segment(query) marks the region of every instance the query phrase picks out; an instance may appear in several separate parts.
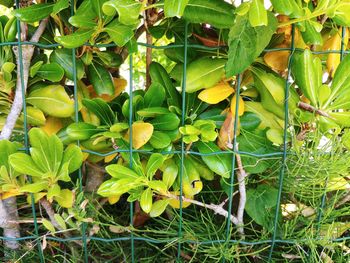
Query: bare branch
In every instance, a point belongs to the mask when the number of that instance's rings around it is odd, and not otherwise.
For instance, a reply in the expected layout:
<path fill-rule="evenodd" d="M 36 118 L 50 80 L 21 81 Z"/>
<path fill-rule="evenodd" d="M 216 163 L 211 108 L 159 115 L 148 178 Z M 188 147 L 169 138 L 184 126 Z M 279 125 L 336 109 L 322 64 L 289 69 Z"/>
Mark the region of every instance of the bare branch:
<path fill-rule="evenodd" d="M 55 228 L 61 231 L 64 235 L 64 236 L 68 238 L 72 236 L 62 228 L 58 223 L 55 218 L 55 212 L 50 202 L 44 197 L 45 198 L 40 199 L 39 203 L 44 209 L 49 217 L 50 221 Z M 76 240 L 72 241 L 80 246 L 82 245 L 81 241 Z"/>
<path fill-rule="evenodd" d="M 216 214 L 223 216 L 226 218 L 230 218 L 230 220 L 234 225 L 238 225 L 238 221 L 236 217 L 233 215 L 228 216 L 228 211 L 224 209 L 221 205 L 211 204 L 207 204 L 200 202 L 196 200 L 190 199 L 183 196 L 182 195 L 182 200 L 189 203 L 203 207 L 211 210 Z M 177 196 L 169 193 L 163 196 L 165 196 L 169 198 L 179 200 L 180 197 Z"/>
<path fill-rule="evenodd" d="M 16 123 L 22 111 L 23 105 L 23 94 L 25 94 L 27 89 L 29 74 L 30 63 L 34 52 L 34 46 L 30 45 L 22 46 L 22 57 L 19 56 L 18 47 L 13 48 L 16 56 L 17 68 L 17 79 L 15 95 L 12 106 L 5 123 L 0 134 L 0 140 L 5 140 L 10 139 L 12 133 Z M 3 236 L 6 238 L 20 238 L 20 233 L 19 224 L 14 222 L 18 221 L 18 214 L 16 197 L 11 197 L 4 200 L 0 200 L 0 219 L 1 223 L 0 225 L 3 229 Z M 48 18 L 41 21 L 39 26 L 32 39 L 33 42 L 37 42 L 44 31 L 48 22 Z M 15 240 L 5 240 L 5 247 L 14 250 L 19 248 L 19 242 Z M 20 23 L 23 31 L 21 35 L 21 39 L 26 40 L 27 29 L 24 23 Z M 21 71 L 20 65 L 24 65 Z M 7 252 L 5 249 L 5 257 Z"/>
<path fill-rule="evenodd" d="M 323 116 L 328 118 L 332 118 L 329 114 L 321 110 L 316 108 L 313 106 L 303 102 L 299 102 L 298 105 L 299 108 L 309 112 L 319 114 L 317 115 Z"/>
<path fill-rule="evenodd" d="M 239 201 L 237 213 L 238 226 L 238 230 L 239 232 L 242 236 L 244 239 L 244 221 L 243 221 L 246 202 L 246 192 L 245 179 L 247 175 L 243 167 L 241 157 L 237 152 L 236 156 L 236 161 L 238 168 L 237 176 L 239 189 L 240 198 Z M 235 150 L 238 152 L 238 144 L 236 144 Z"/>
<path fill-rule="evenodd" d="M 0 136 L 0 140 L 9 139 L 16 124 L 17 120 L 21 113 L 23 106 L 23 94 L 25 94 L 27 89 L 29 74 L 30 64 L 34 51 L 34 46 L 30 45 L 23 45 L 22 48 L 22 59 L 19 55 L 18 47 L 14 47 L 14 52 L 16 56 L 17 66 L 17 79 L 15 95 L 11 110 L 7 117 L 6 122 L 1 132 Z M 37 30 L 34 34 L 31 40 L 33 42 L 38 42 L 48 23 L 48 19 L 41 20 L 41 22 Z M 23 69 L 21 73 L 20 66 L 22 62 Z M 23 81 L 23 88 L 22 85 L 22 79 Z M 23 75 L 20 74 L 23 73 Z"/>

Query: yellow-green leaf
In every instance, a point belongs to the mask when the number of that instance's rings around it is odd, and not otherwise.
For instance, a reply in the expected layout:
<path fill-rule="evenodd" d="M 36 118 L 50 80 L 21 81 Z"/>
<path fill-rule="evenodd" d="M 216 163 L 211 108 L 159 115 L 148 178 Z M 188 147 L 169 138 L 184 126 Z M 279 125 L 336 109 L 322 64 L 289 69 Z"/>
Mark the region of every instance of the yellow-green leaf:
<path fill-rule="evenodd" d="M 74 196 L 72 191 L 67 189 L 62 189 L 59 195 L 59 196 L 54 197 L 54 200 L 56 200 L 58 204 L 62 207 L 67 208 L 71 208 L 73 206 Z"/>
<path fill-rule="evenodd" d="M 152 208 L 152 198 L 153 192 L 151 188 L 146 188 L 148 189 L 144 190 L 141 196 L 140 201 L 140 205 L 142 209 L 145 213 L 150 213 L 150 212 Z"/>
<path fill-rule="evenodd" d="M 200 92 L 198 96 L 199 99 L 209 104 L 216 104 L 224 100 L 230 96 L 234 91 L 234 90 L 228 83 L 222 82 L 211 88 L 206 89 Z"/>
<path fill-rule="evenodd" d="M 155 217 L 159 216 L 164 212 L 166 208 L 169 203 L 169 200 L 165 199 L 163 200 L 159 200 L 153 203 L 152 208 L 149 214 L 150 214 L 151 217 Z"/>
<path fill-rule="evenodd" d="M 64 118 L 65 117 L 70 117 L 74 112 L 74 100 L 72 100 L 66 92 L 63 86 L 59 85 L 49 85 L 49 86 L 39 89 L 34 90 L 28 95 L 27 100 L 28 103 L 38 108 L 47 114 L 51 116 Z"/>

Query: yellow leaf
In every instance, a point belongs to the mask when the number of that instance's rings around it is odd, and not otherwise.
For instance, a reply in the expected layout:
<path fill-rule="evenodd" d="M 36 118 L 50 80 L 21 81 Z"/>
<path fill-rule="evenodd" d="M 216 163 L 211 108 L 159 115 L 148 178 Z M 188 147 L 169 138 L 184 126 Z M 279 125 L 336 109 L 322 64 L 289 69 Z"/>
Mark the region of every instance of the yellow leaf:
<path fill-rule="evenodd" d="M 1 200 L 2 200 L 12 197 L 17 196 L 22 194 L 24 193 L 19 192 L 18 189 L 10 189 L 12 190 L 2 193 L 1 192 L 0 199 Z"/>
<path fill-rule="evenodd" d="M 179 199 L 171 198 L 169 198 L 169 205 L 174 208 L 176 209 L 180 209 L 180 203 Z M 182 204 L 182 208 L 184 208 L 188 207 L 191 203 L 189 202 L 183 201 Z M 179 196 L 179 192 L 169 192 L 174 195 Z M 185 196 L 186 198 L 191 199 L 193 200 L 193 196 Z"/>
<path fill-rule="evenodd" d="M 224 100 L 231 95 L 234 91 L 234 90 L 228 83 L 222 82 L 211 88 L 204 89 L 198 96 L 199 99 L 209 104 L 216 104 Z"/>
<path fill-rule="evenodd" d="M 288 61 L 290 53 L 289 51 L 274 51 L 272 52 L 267 52 L 264 56 L 264 60 L 266 64 L 274 70 L 277 71 L 282 72 L 286 70 L 288 66 Z M 274 48 L 288 48 L 288 45 L 286 44 L 281 44 L 279 45 L 278 45 Z"/>
<path fill-rule="evenodd" d="M 284 26 L 280 28 L 277 29 L 277 33 L 280 34 L 284 34 L 286 38 L 290 37 L 292 33 L 292 25 L 287 25 L 289 26 Z M 284 15 L 278 15 L 277 18 L 279 23 L 288 22 L 290 20 L 288 16 Z"/>
<path fill-rule="evenodd" d="M 140 148 L 148 142 L 152 136 L 153 132 L 154 129 L 152 124 L 148 123 L 141 122 L 137 122 L 132 124 L 132 140 L 133 148 L 138 149 Z M 129 129 L 125 137 L 126 140 L 129 141 L 129 137 L 130 129 Z"/>
<path fill-rule="evenodd" d="M 74 205 L 73 204 L 75 197 L 72 191 L 68 189 L 63 189 L 62 191 L 61 189 L 59 196 L 55 196 L 54 199 L 55 200 L 56 200 L 61 207 L 66 208 L 70 208 Z"/>
<path fill-rule="evenodd" d="M 245 104 L 242 98 L 240 96 L 239 98 L 238 115 L 238 116 L 242 116 L 244 114 L 245 108 Z M 236 113 L 236 93 L 231 100 L 231 111 L 234 116 Z"/>
<path fill-rule="evenodd" d="M 120 196 L 122 195 L 118 195 L 116 196 L 112 196 L 108 197 L 108 200 L 109 204 L 113 205 L 114 204 L 116 203 L 120 200 Z"/>
<path fill-rule="evenodd" d="M 49 116 L 50 117 L 47 117 L 45 125 L 41 128 L 49 135 L 55 134 L 63 127 L 62 120 L 59 118 L 53 117 Z"/>
<path fill-rule="evenodd" d="M 327 51 L 328 50 L 339 50 L 341 49 L 342 39 L 342 27 L 339 27 L 339 29 L 337 33 L 336 33 L 326 41 L 323 47 L 323 50 Z M 326 63 L 328 73 L 331 73 L 333 77 L 335 75 L 334 74 L 337 68 L 340 63 L 340 59 L 341 55 L 338 53 L 330 53 L 328 56 Z M 348 29 L 345 29 L 344 46 L 346 47 L 348 43 L 349 33 Z"/>
<path fill-rule="evenodd" d="M 329 179 L 329 180 L 326 187 L 328 191 L 346 190 L 348 190 L 350 189 L 350 185 L 346 179 L 344 177 L 340 176 L 334 176 L 336 177 L 331 176 Z"/>
<path fill-rule="evenodd" d="M 106 162 L 104 163 L 108 163 L 112 161 L 118 154 L 119 153 L 116 153 L 106 156 L 104 161 Z"/>
<path fill-rule="evenodd" d="M 226 117 L 226 118 L 220 130 L 217 143 L 218 143 L 218 145 L 222 150 L 226 150 L 227 148 L 231 149 L 233 148 L 234 128 L 234 124 L 235 120 L 234 116 L 231 111 L 228 111 Z M 239 119 L 238 118 L 238 123 L 237 136 L 239 135 L 240 131 L 239 123 Z"/>

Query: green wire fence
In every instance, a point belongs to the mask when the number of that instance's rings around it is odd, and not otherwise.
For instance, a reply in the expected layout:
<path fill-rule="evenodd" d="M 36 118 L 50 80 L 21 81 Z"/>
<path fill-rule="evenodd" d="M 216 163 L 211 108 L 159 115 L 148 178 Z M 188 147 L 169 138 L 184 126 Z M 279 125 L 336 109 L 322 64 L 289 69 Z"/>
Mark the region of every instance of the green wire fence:
<path fill-rule="evenodd" d="M 217 245 L 222 244 L 227 245 L 232 244 L 251 245 L 270 245 L 268 261 L 272 261 L 273 253 L 277 245 L 287 244 L 291 245 L 303 242 L 308 242 L 310 239 L 277 239 L 277 230 L 284 178 L 286 166 L 287 155 L 291 154 L 288 150 L 287 134 L 288 126 L 288 96 L 291 85 L 291 66 L 293 62 L 293 57 L 294 52 L 302 50 L 295 47 L 294 42 L 294 35 L 295 29 L 293 26 L 292 31 L 292 43 L 290 48 L 281 48 L 265 49 L 265 52 L 286 51 L 290 51 L 288 63 L 288 75 L 285 86 L 285 115 L 283 151 L 266 154 L 259 154 L 240 151 L 235 149 L 231 151 L 221 151 L 205 154 L 193 151 L 186 151 L 183 139 L 181 145 L 181 150 L 161 152 L 163 154 L 179 154 L 181 158 L 180 181 L 180 196 L 182 196 L 182 180 L 185 154 L 201 156 L 209 155 L 228 154 L 232 156 L 232 172 L 229 180 L 230 184 L 228 207 L 228 214 L 232 213 L 233 194 L 234 190 L 236 154 L 246 155 L 259 158 L 278 157 L 281 159 L 281 168 L 279 173 L 278 192 L 278 197 L 273 225 L 274 229 L 271 238 L 266 240 L 250 241 L 231 239 L 231 222 L 228 218 L 225 229 L 225 239 L 209 240 L 205 240 L 201 241 L 184 238 L 183 233 L 183 218 L 182 199 L 180 198 L 179 220 L 177 237 L 169 239 L 156 239 L 140 236 L 131 231 L 129 236 L 113 238 L 87 237 L 87 223 L 83 223 L 81 228 L 82 236 L 76 236 L 67 238 L 63 238 L 52 236 L 47 236 L 46 239 L 51 241 L 60 242 L 82 241 L 83 247 L 83 262 L 89 262 L 89 254 L 88 241 L 105 242 L 130 242 L 131 254 L 131 262 L 138 262 L 135 258 L 135 241 L 146 242 L 156 244 L 163 244 L 177 242 L 177 261 L 181 261 L 182 244 L 213 245 Z M 211 47 L 189 44 L 187 39 L 188 33 L 188 24 L 186 23 L 184 30 L 186 36 L 183 44 L 168 46 L 161 46 L 149 45 L 145 43 L 138 43 L 139 46 L 155 49 L 184 48 L 183 85 L 182 90 L 186 90 L 187 54 L 188 48 L 195 48 L 203 50 L 217 50 L 221 47 Z M 0 46 L 17 46 L 19 53 L 19 70 L 23 76 L 22 46 L 27 45 L 33 45 L 41 49 L 51 48 L 59 48 L 60 44 L 47 44 L 27 42 L 22 42 L 20 36 L 21 32 L 20 23 L 21 22 L 17 21 L 18 37 L 18 41 L 14 42 L 0 43 Z M 41 239 L 34 202 L 33 201 L 31 207 L 34 220 L 34 235 L 26 236 L 14 239 L 18 241 L 36 241 L 40 262 L 45 262 L 45 257 L 41 245 Z M 131 159 L 134 152 L 147 154 L 151 154 L 151 151 L 137 150 L 133 149 L 131 133 L 129 143 L 130 145 L 128 150 L 116 150 L 106 153 L 101 153 L 88 150 L 83 151 L 100 156 L 107 156 L 115 153 L 128 152 Z M 75 120 L 77 123 L 79 118 L 78 111 L 76 65 L 75 49 L 72 49 L 72 60 L 74 71 Z M 25 97 L 25 92 L 23 89 L 24 139 L 24 151 L 29 152 L 27 116 Z M 328 54 L 332 53 L 341 54 L 341 59 L 350 51 L 346 51 L 344 46 L 345 28 L 343 28 L 341 50 L 313 51 L 314 54 Z M 129 61 L 130 78 L 129 82 L 130 88 L 129 93 L 131 102 L 133 95 L 133 55 L 129 54 Z M 236 109 L 234 131 L 233 145 L 236 145 L 238 125 L 238 109 L 240 96 L 236 96 Z M 324 192 L 318 212 L 317 221 L 318 225 L 322 219 L 322 212 L 326 203 L 326 192 Z M 186 93 L 182 91 L 182 109 L 181 124 L 185 125 L 185 109 Z M 242 75 L 236 76 L 236 93 L 240 94 Z M 130 113 L 129 118 L 129 128 L 133 123 L 133 110 L 132 103 L 129 103 L 129 109 Z M 130 225 L 133 225 L 134 207 L 133 203 L 130 203 Z M 80 168 L 79 173 L 79 191 L 83 193 L 82 180 L 82 173 Z M 350 237 L 343 237 L 329 240 L 333 242 L 342 242 L 350 239 Z M 115 47 L 114 43 L 105 45 L 92 45 L 98 48 Z M 318 230 L 318 234 L 315 238 L 316 241 L 321 239 Z M 74 15 L 74 9 L 72 4 L 71 9 L 71 14 Z M 16 5 L 19 9 L 19 1 L 16 0 Z M 24 81 L 22 77 L 22 87 L 24 87 Z M 1 235 L 0 240 L 6 240 Z M 130 168 L 132 168 L 132 162 L 130 162 Z M 31 200 L 35 201 L 33 195 Z"/>

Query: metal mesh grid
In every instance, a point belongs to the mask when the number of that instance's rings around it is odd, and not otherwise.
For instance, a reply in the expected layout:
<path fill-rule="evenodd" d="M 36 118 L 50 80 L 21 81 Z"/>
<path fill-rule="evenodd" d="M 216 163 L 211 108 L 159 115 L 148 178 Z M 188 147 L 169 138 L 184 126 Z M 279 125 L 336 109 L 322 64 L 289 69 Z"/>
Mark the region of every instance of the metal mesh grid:
<path fill-rule="evenodd" d="M 66 238 L 62 238 L 48 235 L 45 239 L 58 242 L 69 242 L 78 240 L 82 241 L 83 247 L 84 262 L 89 262 L 89 255 L 88 240 L 102 242 L 130 242 L 131 254 L 131 262 L 138 262 L 135 258 L 135 241 L 146 242 L 156 244 L 160 244 L 177 242 L 177 261 L 181 261 L 181 249 L 183 243 L 202 245 L 209 244 L 213 245 L 218 244 L 227 244 L 255 245 L 270 244 L 270 247 L 268 260 L 271 262 L 274 250 L 277 244 L 289 244 L 291 245 L 311 241 L 307 238 L 303 239 L 278 239 L 276 230 L 278 225 L 279 214 L 287 156 L 292 153 L 288 151 L 287 139 L 288 119 L 288 96 L 291 85 L 291 66 L 293 62 L 292 56 L 297 51 L 303 51 L 303 49 L 296 48 L 294 44 L 294 38 L 295 28 L 293 25 L 292 32 L 292 42 L 290 48 L 277 48 L 265 49 L 264 52 L 286 51 L 290 51 L 288 62 L 288 75 L 285 85 L 285 103 L 284 109 L 285 118 L 283 151 L 266 154 L 258 154 L 236 150 L 228 151 L 219 151 L 205 154 L 193 151 L 189 151 L 185 150 L 184 140 L 181 140 L 181 150 L 171 151 L 164 151 L 160 154 L 178 154 L 181 156 L 180 183 L 180 196 L 182 196 L 182 180 L 185 154 L 204 156 L 223 154 L 228 154 L 232 156 L 232 172 L 230 178 L 230 188 L 228 205 L 228 214 L 232 213 L 232 196 L 234 189 L 236 154 L 246 155 L 259 158 L 280 157 L 282 165 L 279 174 L 279 180 L 278 197 L 276 207 L 274 222 L 273 221 L 274 229 L 270 239 L 251 241 L 237 240 L 231 238 L 231 221 L 227 219 L 225 231 L 225 239 L 209 240 L 200 241 L 183 238 L 183 213 L 182 204 L 183 200 L 180 198 L 180 208 L 179 212 L 180 220 L 178 226 L 178 234 L 177 238 L 165 239 L 154 239 L 135 235 L 132 230 L 129 236 L 113 238 L 87 237 L 86 233 L 87 223 L 83 223 L 81 229 L 82 235 Z M 221 47 L 209 47 L 202 45 L 188 43 L 188 23 L 185 24 L 184 31 L 186 36 L 183 44 L 177 44 L 169 46 L 156 46 L 138 42 L 138 46 L 156 49 L 184 48 L 183 85 L 181 90 L 186 90 L 187 55 L 188 48 L 196 48 L 201 50 L 214 51 Z M 59 48 L 60 44 L 45 44 L 29 42 L 29 41 L 22 42 L 20 36 L 21 33 L 20 22 L 17 20 L 18 42 L 12 42 L 0 43 L 0 46 L 17 46 L 19 53 L 19 70 L 23 76 L 22 46 L 27 45 L 33 45 L 41 49 L 52 48 Z M 45 262 L 45 258 L 41 245 L 41 239 L 34 201 L 31 206 L 34 221 L 34 235 L 21 237 L 16 239 L 18 241 L 25 241 L 32 240 L 36 241 L 40 262 Z M 152 154 L 152 152 L 143 150 L 137 150 L 133 149 L 132 140 L 132 128 L 130 130 L 129 150 L 124 150 L 120 149 L 111 151 L 107 153 L 101 153 L 88 150 L 83 150 L 84 152 L 101 156 L 107 156 L 115 153 L 128 152 L 131 159 L 133 153 L 137 153 Z M 77 123 L 79 118 L 78 113 L 76 62 L 75 49 L 72 49 L 72 59 L 74 71 L 74 80 L 75 120 Z M 29 152 L 27 113 L 25 99 L 25 92 L 23 89 L 24 138 L 24 151 Z M 344 55 L 350 53 L 350 51 L 346 51 L 344 45 L 345 29 L 343 26 L 342 33 L 342 42 L 340 50 L 312 51 L 313 54 L 340 54 L 342 60 Z M 131 101 L 133 97 L 133 55 L 129 54 L 129 67 L 130 75 L 129 84 L 130 88 L 129 92 Z M 239 96 L 236 95 L 236 109 L 234 131 L 233 145 L 236 145 L 238 125 L 238 116 Z M 326 192 L 322 197 L 321 204 L 318 210 L 317 223 L 319 224 L 322 219 L 322 212 L 326 203 Z M 182 91 L 182 108 L 181 125 L 185 125 L 185 109 L 186 93 Z M 92 45 L 86 42 L 86 46 L 91 46 L 99 48 L 106 47 L 115 47 L 115 44 L 100 44 Z M 236 76 L 237 85 L 236 90 L 238 95 L 240 94 L 242 75 Z M 129 128 L 133 123 L 133 108 L 131 102 L 129 108 L 130 113 L 129 118 Z M 82 174 L 81 169 L 79 169 L 79 191 L 83 193 Z M 331 242 L 342 242 L 350 239 L 350 237 L 343 237 L 329 240 Z M 133 225 L 133 203 L 130 203 L 130 225 Z M 313 240 L 321 240 L 319 233 Z M 74 15 L 74 9 L 72 4 L 71 9 L 71 15 Z M 16 0 L 16 7 L 19 8 L 19 0 Z M 0 240 L 10 239 L 0 236 Z M 24 87 L 24 81 L 22 77 L 22 87 Z M 132 162 L 130 162 L 130 168 L 132 168 Z"/>

